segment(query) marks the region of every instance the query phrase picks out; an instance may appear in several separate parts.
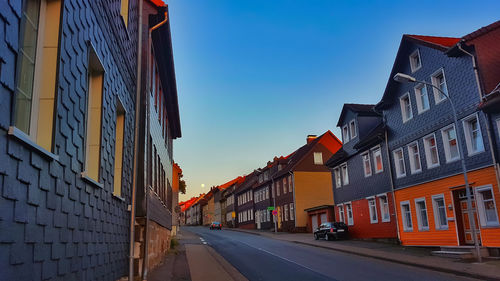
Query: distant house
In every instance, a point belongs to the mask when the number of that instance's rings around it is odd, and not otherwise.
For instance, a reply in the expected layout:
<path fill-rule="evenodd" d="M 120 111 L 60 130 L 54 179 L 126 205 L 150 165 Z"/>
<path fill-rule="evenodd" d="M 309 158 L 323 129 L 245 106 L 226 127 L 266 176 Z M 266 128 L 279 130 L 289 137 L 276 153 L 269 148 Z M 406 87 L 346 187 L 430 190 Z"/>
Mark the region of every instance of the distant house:
<path fill-rule="evenodd" d="M 207 225 L 212 224 L 210 223 L 214 221 L 214 209 L 215 205 L 214 198 L 214 190 L 216 190 L 216 187 L 212 187 L 210 191 L 204 196 L 203 200 L 199 201 L 201 202 L 202 212 L 202 225 Z"/>
<path fill-rule="evenodd" d="M 235 192 L 238 188 L 245 180 L 246 177 L 240 176 L 234 180 L 227 183 L 222 186 L 221 199 L 221 212 L 222 220 L 221 222 L 225 227 L 234 228 L 236 227 L 238 222 L 237 220 L 235 196 Z M 226 187 L 224 186 L 229 185 Z"/>
<path fill-rule="evenodd" d="M 273 211 L 267 208 L 274 206 L 271 194 L 271 190 L 272 180 L 271 175 L 277 171 L 278 167 L 277 162 L 278 158 L 275 158 L 275 162 L 270 162 L 263 168 L 256 170 L 257 178 L 257 182 L 253 189 L 253 194 L 255 210 L 255 225 L 256 229 L 269 229 L 274 228 L 274 225 L 271 212 Z"/>
<path fill-rule="evenodd" d="M 332 171 L 332 176 L 336 221 L 345 222 L 349 227 L 349 236 L 355 238 L 380 238 L 397 239 L 397 230 L 388 156 L 387 147 L 385 143 L 385 135 L 386 129 L 381 114 L 374 111 L 374 105 L 360 104 L 344 104 L 337 125 L 342 131 L 343 146 L 325 163 Z"/>
<path fill-rule="evenodd" d="M 306 144 L 295 151 L 290 155 L 286 157 L 286 164 L 277 167 L 278 171 L 272 175 L 272 194 L 276 199 L 276 205 L 278 224 L 278 229 L 285 231 L 299 232 L 312 231 L 312 226 L 320 221 L 316 214 L 308 214 L 306 209 L 322 206 L 320 213 L 328 213 L 327 220 L 334 220 L 334 215 L 330 207 L 333 203 L 333 198 L 332 181 L 330 171 L 323 163 L 341 148 L 342 144 L 330 130 L 318 137 L 313 135 L 309 135 L 306 140 Z"/>
<path fill-rule="evenodd" d="M 400 238 L 403 245 L 467 246 L 475 243 L 469 223 L 468 210 L 464 180 L 462 172 L 459 149 L 464 153 L 470 189 L 477 207 L 477 229 L 479 242 L 485 246 L 500 246 L 500 229 L 498 209 L 498 179 L 495 174 L 495 163 L 492 150 L 493 146 L 488 135 L 487 116 L 477 108 L 482 101 L 482 96 L 474 70 L 473 58 L 468 54 L 474 53 L 474 49 L 463 44 L 460 38 L 439 37 L 404 34 L 384 94 L 376 109 L 382 112 L 386 123 L 388 134 L 388 147 L 390 154 Z M 397 73 L 404 73 L 433 85 L 433 87 L 423 84 L 404 84 L 396 82 L 391 78 Z M 447 99 L 436 87 L 447 93 L 456 106 L 459 121 L 458 129 L 454 123 L 451 106 Z"/>
<path fill-rule="evenodd" d="M 254 207 L 253 188 L 257 183 L 258 177 L 255 171 L 245 177 L 245 180 L 237 188 L 234 192 L 236 206 L 237 224 L 237 228 L 253 229 L 255 228 L 254 211 Z"/>

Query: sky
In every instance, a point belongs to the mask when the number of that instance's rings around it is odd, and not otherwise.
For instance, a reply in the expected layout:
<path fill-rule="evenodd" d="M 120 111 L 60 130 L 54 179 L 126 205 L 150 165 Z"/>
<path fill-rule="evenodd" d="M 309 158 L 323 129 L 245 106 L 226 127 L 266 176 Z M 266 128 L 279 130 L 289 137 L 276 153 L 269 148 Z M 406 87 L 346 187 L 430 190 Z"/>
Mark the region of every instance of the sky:
<path fill-rule="evenodd" d="M 181 166 L 187 185 L 187 194 L 179 196 L 181 201 L 208 191 L 211 186 L 219 185 L 264 166 L 275 156 L 287 155 L 306 143 L 307 134 L 319 135 L 329 130 L 340 137 L 336 123 L 344 103 L 360 103 L 375 104 L 380 100 L 391 70 L 402 35 L 409 34 L 456 37 L 461 37 L 499 19 L 500 1 L 343 1 L 305 0 L 301 1 L 263 0 L 166 0 L 169 7 L 182 133 L 182 138 L 174 140 L 174 160 Z"/>

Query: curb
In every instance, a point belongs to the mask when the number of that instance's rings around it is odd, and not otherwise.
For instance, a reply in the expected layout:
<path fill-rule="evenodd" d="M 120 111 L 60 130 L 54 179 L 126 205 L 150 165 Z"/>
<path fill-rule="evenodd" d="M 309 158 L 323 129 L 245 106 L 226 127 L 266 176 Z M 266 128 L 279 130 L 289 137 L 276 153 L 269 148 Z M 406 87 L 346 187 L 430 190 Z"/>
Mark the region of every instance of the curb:
<path fill-rule="evenodd" d="M 247 233 L 253 235 L 264 236 L 272 239 L 279 240 L 287 242 L 320 248 L 335 251 L 351 254 L 355 255 L 383 260 L 395 263 L 428 269 L 441 272 L 450 273 L 456 275 L 469 277 L 476 278 L 480 278 L 484 280 L 491 281 L 500 281 L 500 277 L 495 277 L 473 273 L 435 266 L 425 264 L 421 264 L 415 263 L 393 258 L 388 257 L 369 254 L 357 252 L 352 250 L 333 248 L 299 241 L 287 240 L 279 239 L 275 237 L 253 232 L 245 231 L 234 229 L 228 229 L 227 230 L 238 232 Z"/>

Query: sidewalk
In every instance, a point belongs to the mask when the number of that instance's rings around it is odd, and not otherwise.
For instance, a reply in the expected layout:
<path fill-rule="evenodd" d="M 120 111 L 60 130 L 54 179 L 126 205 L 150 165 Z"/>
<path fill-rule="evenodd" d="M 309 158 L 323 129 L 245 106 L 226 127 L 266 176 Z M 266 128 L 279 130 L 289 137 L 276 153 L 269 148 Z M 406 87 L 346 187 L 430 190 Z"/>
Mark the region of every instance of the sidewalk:
<path fill-rule="evenodd" d="M 278 232 L 276 235 L 274 232 L 257 230 L 236 229 L 226 228 L 226 230 L 238 231 L 268 237 L 274 239 L 306 245 L 368 257 L 429 269 L 488 280 L 500 280 L 500 260 L 491 260 L 481 263 L 471 263 L 449 258 L 431 256 L 431 250 L 426 248 L 414 247 L 408 247 L 386 243 L 354 240 L 344 240 L 334 241 L 314 240 L 311 233 L 290 233 Z"/>
<path fill-rule="evenodd" d="M 179 242 L 178 246 L 169 252 L 163 263 L 153 270 L 148 277 L 148 281 L 184 281 L 188 280 L 199 281 L 210 280 L 233 281 L 249 281 L 221 256 L 209 246 L 202 243 L 198 236 L 187 231 L 178 230 L 176 238 Z"/>

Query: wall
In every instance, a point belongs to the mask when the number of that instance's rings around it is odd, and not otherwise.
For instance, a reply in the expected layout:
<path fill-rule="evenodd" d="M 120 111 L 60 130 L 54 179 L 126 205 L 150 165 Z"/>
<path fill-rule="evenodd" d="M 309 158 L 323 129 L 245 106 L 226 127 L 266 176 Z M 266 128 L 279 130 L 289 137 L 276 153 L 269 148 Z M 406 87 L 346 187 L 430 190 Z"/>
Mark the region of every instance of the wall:
<path fill-rule="evenodd" d="M 158 265 L 163 261 L 163 257 L 167 254 L 170 244 L 171 237 L 170 234 L 170 230 L 163 227 L 153 221 L 151 221 L 149 225 L 149 234 L 148 254 L 149 258 L 148 263 L 148 268 L 150 269 L 154 268 Z"/>
<path fill-rule="evenodd" d="M 296 215 L 295 220 L 295 226 L 304 228 L 307 226 L 308 218 L 307 212 L 303 211 L 306 209 L 322 205 L 333 205 L 333 197 L 332 184 L 330 172 L 300 172 L 296 171 L 294 174 L 295 204 Z"/>
<path fill-rule="evenodd" d="M 58 63 L 56 113 L 54 131 L 54 154 L 58 156 L 58 161 L 53 160 L 32 146 L 7 135 L 8 127 L 13 124 L 11 103 L 14 96 L 16 54 L 19 46 L 18 35 L 21 1 L 3 1 L 0 5 L 0 160 L 0 252 L 2 278 L 9 280 L 38 280 L 50 278 L 64 280 L 116 280 L 128 273 L 128 236 L 130 217 L 126 207 L 130 202 L 133 153 L 134 107 L 137 16 L 137 1 L 130 1 L 129 30 L 125 29 L 115 1 L 100 1 L 96 3 L 88 1 L 63 1 Z M 102 187 L 82 181 L 80 174 L 84 166 L 85 123 L 86 113 L 88 54 L 88 42 L 92 43 L 105 68 L 100 173 Z M 113 196 L 113 170 L 116 103 L 118 97 L 127 111 L 125 123 L 125 150 L 123 162 L 122 199 Z"/>

